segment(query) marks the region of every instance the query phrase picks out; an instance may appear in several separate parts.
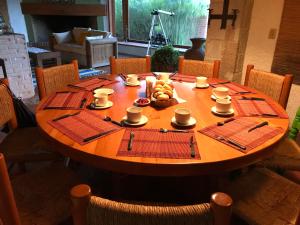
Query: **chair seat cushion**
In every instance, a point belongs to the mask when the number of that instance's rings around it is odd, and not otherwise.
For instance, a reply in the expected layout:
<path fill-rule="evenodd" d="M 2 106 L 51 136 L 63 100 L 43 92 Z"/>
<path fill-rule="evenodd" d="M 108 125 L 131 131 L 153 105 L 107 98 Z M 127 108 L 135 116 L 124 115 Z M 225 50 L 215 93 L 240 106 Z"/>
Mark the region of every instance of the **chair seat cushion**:
<path fill-rule="evenodd" d="M 265 168 L 256 168 L 232 181 L 231 181 L 226 185 L 226 190 L 232 197 L 234 202 L 233 207 L 234 212 L 247 222 L 248 224 L 264 225 L 295 224 L 300 208 L 300 186 L 277 174 Z"/>
<path fill-rule="evenodd" d="M 2 143 L 0 143 L 0 152 L 4 154 L 5 157 L 8 162 L 19 162 L 34 161 L 47 160 L 57 158 L 57 153 L 51 150 L 51 146 L 49 142 L 43 137 L 37 127 L 32 127 L 28 128 L 18 128 L 16 129 L 4 139 Z"/>
<path fill-rule="evenodd" d="M 70 201 L 69 192 L 72 187 L 80 183 L 80 181 L 76 174 L 59 163 L 55 163 L 40 170 L 32 172 L 19 176 L 12 180 L 12 184 L 17 207 L 20 215 L 22 225 L 55 225 L 65 220 L 69 217 L 71 212 L 70 209 L 71 202 Z"/>

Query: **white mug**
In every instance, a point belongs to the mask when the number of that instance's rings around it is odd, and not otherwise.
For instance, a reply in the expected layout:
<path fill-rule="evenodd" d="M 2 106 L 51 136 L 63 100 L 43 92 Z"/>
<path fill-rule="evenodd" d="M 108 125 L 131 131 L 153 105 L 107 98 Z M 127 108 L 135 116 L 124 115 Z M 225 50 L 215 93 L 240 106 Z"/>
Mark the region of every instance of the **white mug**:
<path fill-rule="evenodd" d="M 175 118 L 177 123 L 180 124 L 187 124 L 189 122 L 191 115 L 191 113 L 189 109 L 183 108 L 177 108 L 175 111 Z"/>
<path fill-rule="evenodd" d="M 225 113 L 230 111 L 231 107 L 231 101 L 228 99 L 217 99 L 216 102 L 216 111 L 220 113 Z"/>
<path fill-rule="evenodd" d="M 94 104 L 97 106 L 105 106 L 107 104 L 108 100 L 108 94 L 106 93 L 100 92 L 98 92 L 94 94 Z"/>
<path fill-rule="evenodd" d="M 218 98 L 223 99 L 228 97 L 229 93 L 229 89 L 226 87 L 216 87 L 218 88 L 214 88 L 212 91 L 213 95 L 217 97 L 215 98 Z"/>
<path fill-rule="evenodd" d="M 135 74 L 128 74 L 127 77 L 126 81 L 129 83 L 137 83 L 138 79 L 138 76 Z"/>
<path fill-rule="evenodd" d="M 196 78 L 196 85 L 198 86 L 202 86 L 207 84 L 207 77 L 201 76 L 197 77 Z"/>
<path fill-rule="evenodd" d="M 133 123 L 137 123 L 141 120 L 142 114 L 142 108 L 138 107 L 130 107 L 126 109 L 127 113 L 127 121 Z"/>

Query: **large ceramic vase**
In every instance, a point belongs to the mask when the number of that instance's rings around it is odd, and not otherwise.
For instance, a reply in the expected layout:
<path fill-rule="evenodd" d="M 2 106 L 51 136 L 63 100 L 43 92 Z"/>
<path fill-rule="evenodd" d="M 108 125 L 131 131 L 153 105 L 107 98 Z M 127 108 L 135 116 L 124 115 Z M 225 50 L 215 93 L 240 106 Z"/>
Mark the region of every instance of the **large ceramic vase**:
<path fill-rule="evenodd" d="M 192 43 L 192 47 L 185 52 L 184 57 L 186 59 L 200 60 L 204 60 L 205 52 L 204 44 L 206 40 L 205 38 L 192 38 L 190 39 Z"/>

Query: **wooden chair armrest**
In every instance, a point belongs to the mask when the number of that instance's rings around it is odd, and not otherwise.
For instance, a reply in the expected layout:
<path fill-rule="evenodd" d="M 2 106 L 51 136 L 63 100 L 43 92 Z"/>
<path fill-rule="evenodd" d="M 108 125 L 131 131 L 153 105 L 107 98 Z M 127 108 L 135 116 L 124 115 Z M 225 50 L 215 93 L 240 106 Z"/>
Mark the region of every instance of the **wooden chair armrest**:
<path fill-rule="evenodd" d="M 74 225 L 87 225 L 86 216 L 87 208 L 90 201 L 91 195 L 91 189 L 88 185 L 84 184 L 80 184 L 72 188 L 70 192 L 72 204 L 72 211 L 73 221 Z"/>
<path fill-rule="evenodd" d="M 224 193 L 220 192 L 218 192 L 211 195 L 210 205 L 213 213 L 214 221 L 214 225 L 230 225 L 231 216 L 232 210 L 232 202 L 233 204 L 232 198 L 228 195 Z"/>

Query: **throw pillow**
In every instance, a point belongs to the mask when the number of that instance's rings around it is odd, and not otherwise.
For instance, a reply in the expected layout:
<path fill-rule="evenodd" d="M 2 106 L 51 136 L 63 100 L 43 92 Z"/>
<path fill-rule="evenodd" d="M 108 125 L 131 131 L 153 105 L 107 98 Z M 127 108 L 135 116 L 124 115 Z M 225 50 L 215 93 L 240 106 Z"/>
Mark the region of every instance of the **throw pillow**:
<path fill-rule="evenodd" d="M 93 40 L 98 40 L 103 39 L 103 36 L 101 35 L 97 36 L 87 36 L 86 39 L 90 41 Z"/>
<path fill-rule="evenodd" d="M 78 27 L 74 27 L 72 33 L 73 31 L 73 37 L 76 43 L 80 45 L 81 45 L 81 33 L 86 32 L 91 30 L 91 28 L 84 28 Z"/>
<path fill-rule="evenodd" d="M 66 31 L 68 32 L 57 33 L 53 33 L 54 36 L 57 43 L 58 44 L 72 42 L 72 36 L 70 31 Z"/>

